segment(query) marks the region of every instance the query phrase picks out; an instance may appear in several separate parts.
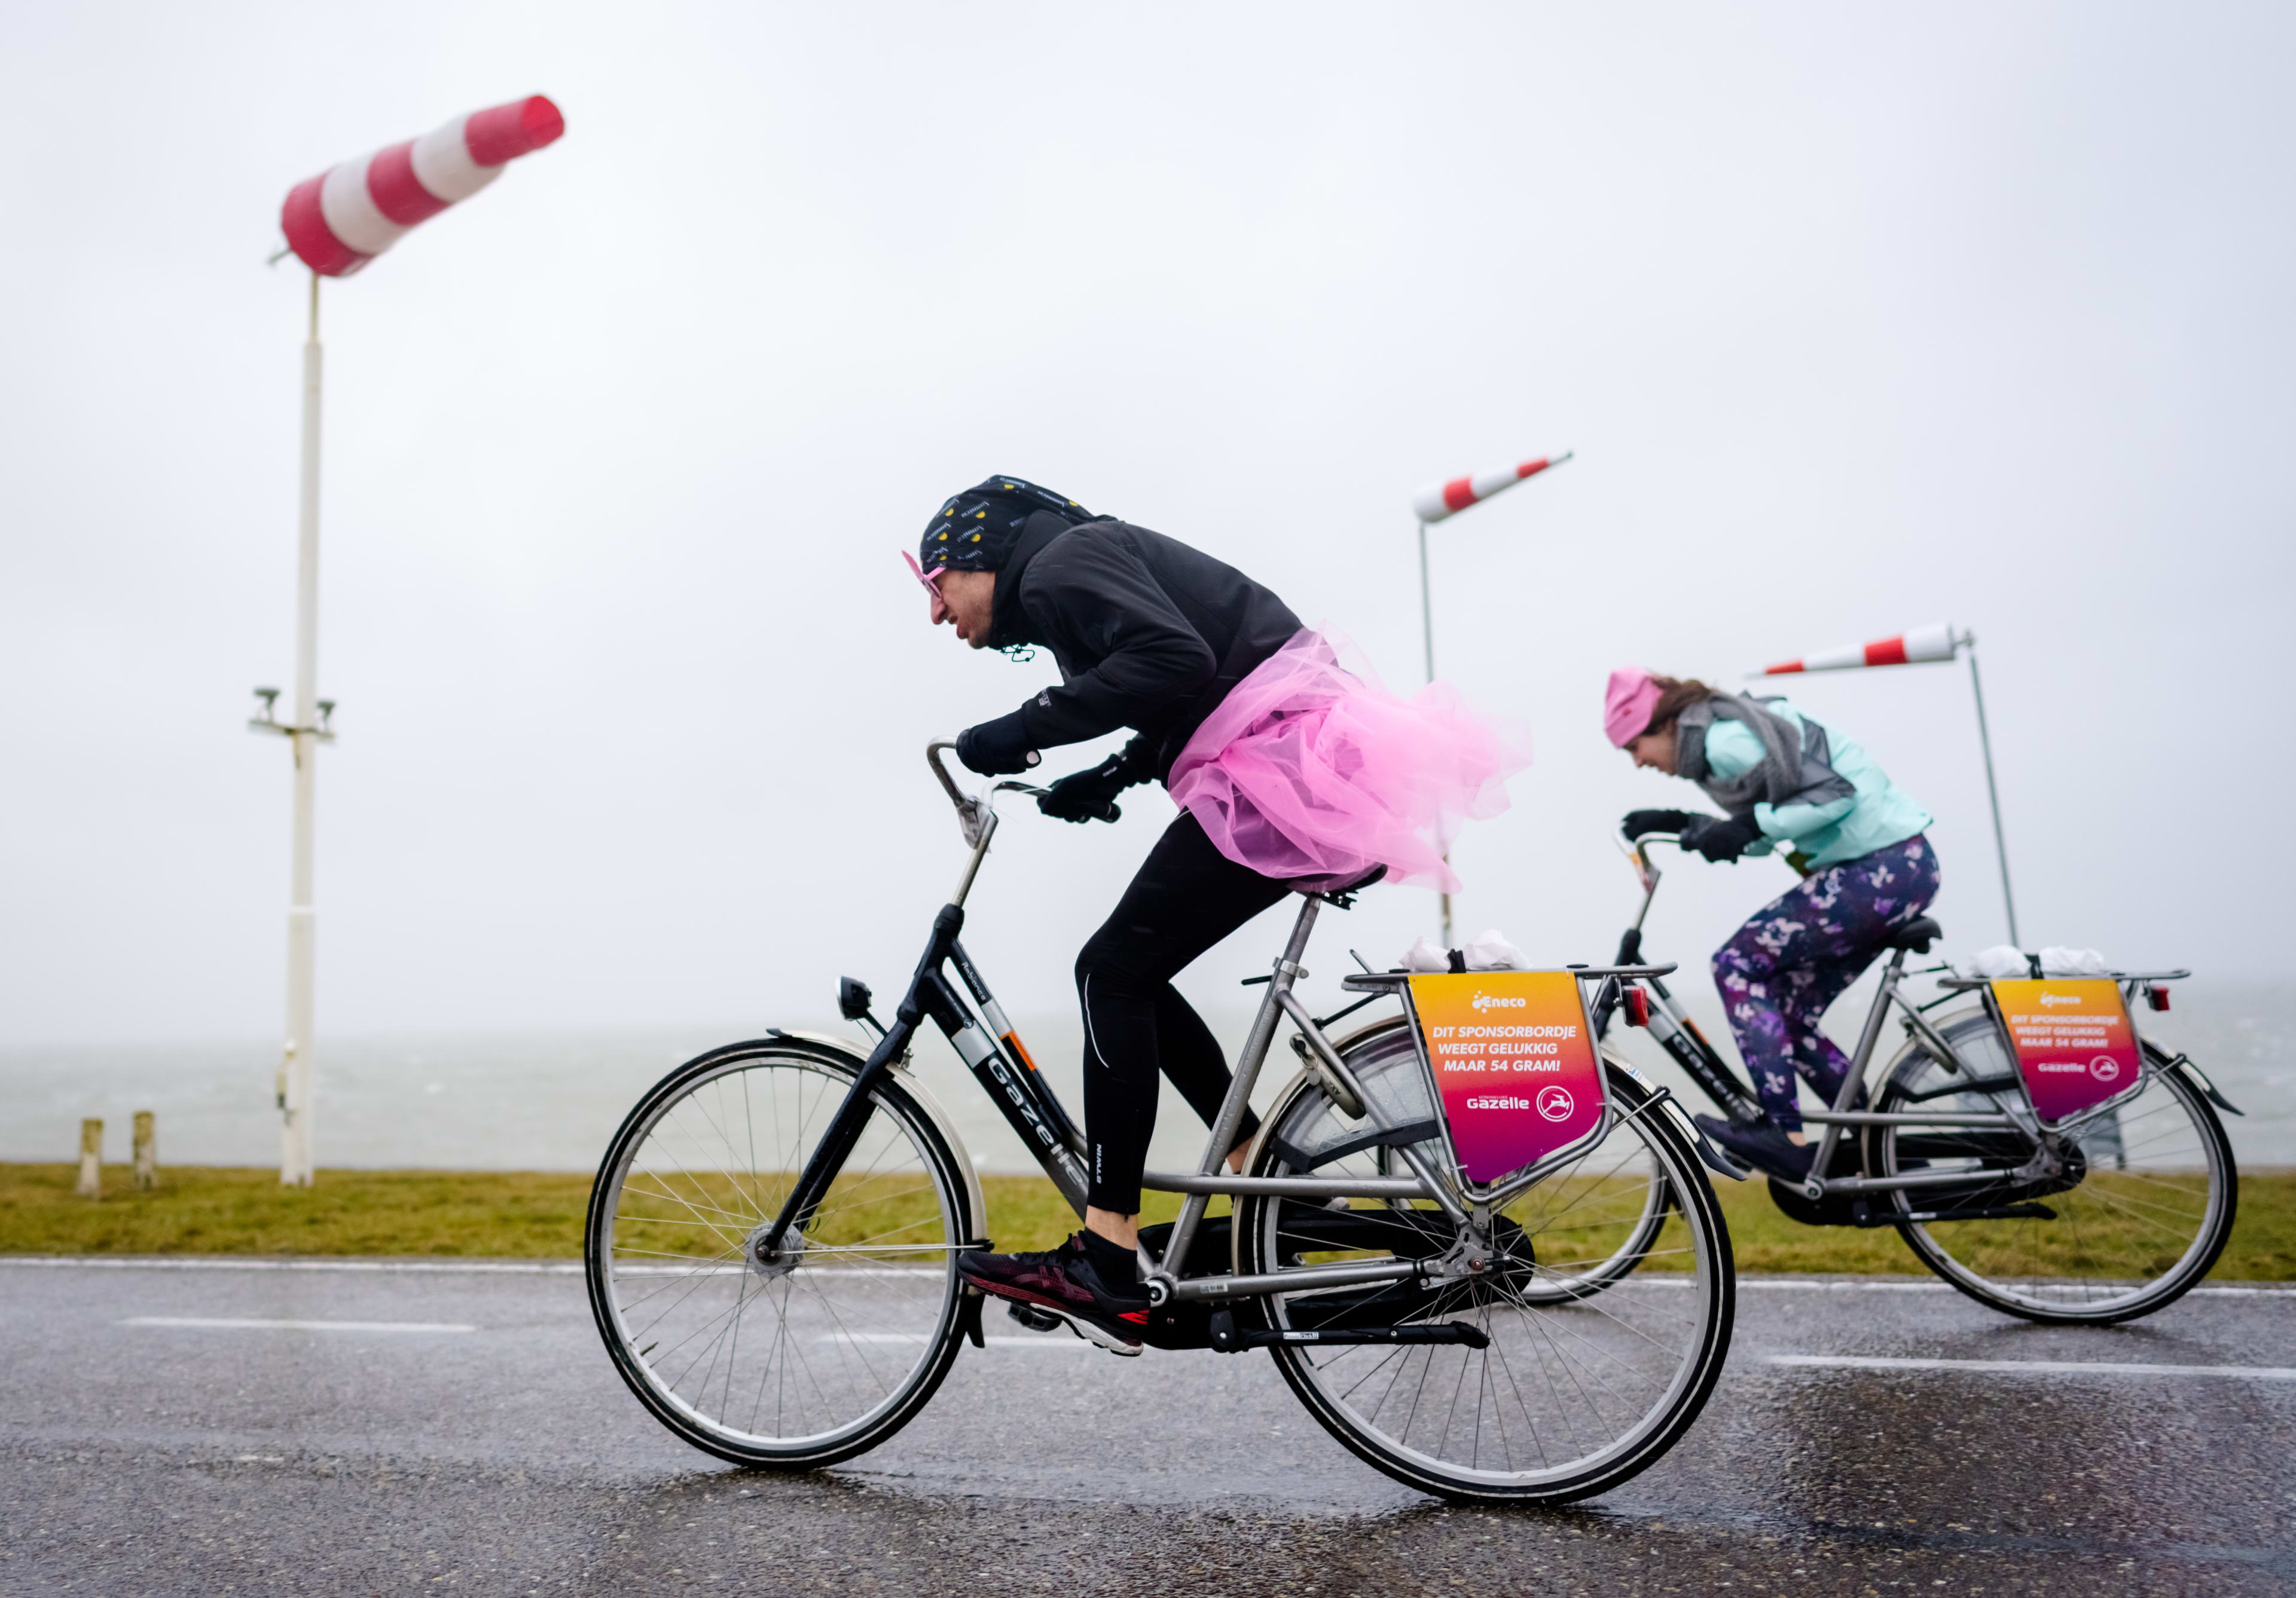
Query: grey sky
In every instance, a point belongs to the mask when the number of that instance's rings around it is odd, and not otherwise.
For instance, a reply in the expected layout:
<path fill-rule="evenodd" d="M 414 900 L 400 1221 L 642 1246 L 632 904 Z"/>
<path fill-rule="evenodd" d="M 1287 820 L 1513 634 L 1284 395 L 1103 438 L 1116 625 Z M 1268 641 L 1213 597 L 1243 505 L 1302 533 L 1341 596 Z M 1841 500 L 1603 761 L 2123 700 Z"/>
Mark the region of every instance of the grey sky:
<path fill-rule="evenodd" d="M 324 298 L 328 364 L 322 683 L 342 705 L 319 783 L 321 1031 L 771 1021 L 822 1012 L 840 969 L 897 984 L 958 864 L 955 827 L 918 760 L 924 738 L 1013 707 L 1046 676 L 931 634 L 897 555 L 944 494 L 1010 471 L 1215 551 L 1358 641 L 1397 687 L 1417 678 L 1409 494 L 1426 480 L 1569 446 L 1577 462 L 1436 531 L 1439 665 L 1476 702 L 1526 719 L 1538 750 L 1513 812 L 1462 840 L 1464 930 L 1496 923 L 1542 960 L 1603 958 L 1632 898 L 1607 836 L 1624 808 L 1697 797 L 1627 765 L 1600 735 L 1602 679 L 1620 662 L 1729 677 L 1764 660 L 1948 619 L 1980 635 L 2026 938 L 2236 976 L 2279 971 L 2291 761 L 2280 701 L 2290 571 L 2292 14 L 2279 7 L 537 6 L 458 3 L 381 8 L 21 4 L 0 12 L 0 1035 L 12 1041 L 258 1035 L 280 1025 L 289 786 L 285 749 L 240 731 L 250 687 L 290 672 L 299 273 L 262 267 L 291 183 L 473 107 L 545 91 L 566 110 L 569 135 Z M 1966 674 L 1939 667 L 1797 684 L 1797 701 L 1866 747 L 1938 815 L 1945 924 L 1964 950 L 2002 936 Z M 1112 831 L 1014 815 L 976 901 L 972 942 L 1016 1008 L 1066 1004 L 1070 958 L 1170 810 L 1144 791 Z M 1788 877 L 1756 864 L 1672 873 L 1652 947 L 1695 962 Z M 1322 941 L 1384 959 L 1433 923 L 1431 895 L 1384 889 Z M 1220 1002 L 1271 953 L 1264 928 L 1208 961 L 1190 985 Z"/>

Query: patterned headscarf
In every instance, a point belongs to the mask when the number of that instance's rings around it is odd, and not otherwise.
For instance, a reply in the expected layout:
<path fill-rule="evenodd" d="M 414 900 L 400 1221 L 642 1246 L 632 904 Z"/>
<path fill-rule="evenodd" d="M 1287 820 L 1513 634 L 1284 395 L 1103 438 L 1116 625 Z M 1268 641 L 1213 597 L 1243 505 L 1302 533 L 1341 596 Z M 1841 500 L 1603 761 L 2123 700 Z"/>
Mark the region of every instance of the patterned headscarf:
<path fill-rule="evenodd" d="M 1004 567 L 1031 514 L 1048 512 L 1073 526 L 1097 519 L 1076 502 L 1016 477 L 995 476 L 947 499 L 932 517 L 921 538 L 918 561 L 927 573 L 941 568 L 995 571 Z"/>

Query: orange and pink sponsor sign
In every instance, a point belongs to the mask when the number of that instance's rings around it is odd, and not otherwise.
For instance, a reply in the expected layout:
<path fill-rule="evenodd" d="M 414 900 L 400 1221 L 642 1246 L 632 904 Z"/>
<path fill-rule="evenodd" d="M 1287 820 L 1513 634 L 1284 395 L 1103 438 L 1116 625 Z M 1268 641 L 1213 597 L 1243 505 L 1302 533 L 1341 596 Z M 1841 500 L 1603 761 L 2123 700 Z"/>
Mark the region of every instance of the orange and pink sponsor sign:
<path fill-rule="evenodd" d="M 1410 979 L 1411 996 L 1455 1155 L 1467 1180 L 1488 1184 L 1590 1135 L 1599 1126 L 1603 1106 L 1603 1076 L 1578 978 L 1567 971 L 1416 975 Z"/>
<path fill-rule="evenodd" d="M 2128 1093 L 2140 1082 L 2141 1052 L 2118 984 L 2110 979 L 1998 979 L 1990 985 L 2037 1116 L 2046 1123 L 2054 1123 Z"/>

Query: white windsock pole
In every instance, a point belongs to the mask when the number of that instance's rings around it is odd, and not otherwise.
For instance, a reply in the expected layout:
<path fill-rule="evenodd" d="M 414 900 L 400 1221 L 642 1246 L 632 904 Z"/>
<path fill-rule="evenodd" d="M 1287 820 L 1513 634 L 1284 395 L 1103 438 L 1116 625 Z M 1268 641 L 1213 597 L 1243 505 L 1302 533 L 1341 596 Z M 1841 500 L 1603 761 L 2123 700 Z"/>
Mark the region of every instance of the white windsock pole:
<path fill-rule="evenodd" d="M 318 327 L 318 275 L 311 278 L 309 322 L 303 358 L 299 506 L 296 659 L 293 720 L 290 736 L 294 760 L 292 842 L 289 922 L 287 1028 L 280 1098 L 283 1119 L 282 1184 L 309 1186 L 314 1180 L 312 1109 L 316 950 L 314 859 L 316 748 L 323 732 L 316 695 L 322 355 Z"/>
<path fill-rule="evenodd" d="M 1435 676 L 1427 527 L 1472 507 L 1519 483 L 1571 459 L 1573 452 L 1566 451 L 1551 457 L 1542 457 L 1454 479 L 1423 488 L 1414 498 L 1413 508 L 1417 520 L 1417 546 L 1422 592 L 1423 633 L 1425 680 L 1431 684 Z M 1441 938 L 1446 948 L 1453 946 L 1453 917 L 1450 894 L 1440 894 Z"/>
<path fill-rule="evenodd" d="M 1769 676 L 1950 661 L 1965 648 L 1970 668 L 2010 940 L 2021 947 L 1997 784 L 1973 634 L 1939 623 L 1859 645 L 1845 646 L 1774 665 L 1750 676 Z"/>
<path fill-rule="evenodd" d="M 311 271 L 307 340 L 303 346 L 295 684 L 291 719 L 283 725 L 275 717 L 276 689 L 257 689 L 263 708 L 250 726 L 289 737 L 294 761 L 286 1033 L 275 1096 L 283 1116 L 281 1184 L 308 1187 L 313 1182 L 316 932 L 314 890 L 316 752 L 335 737 L 329 725 L 334 702 L 316 698 L 322 355 L 319 335 L 319 279 L 352 275 L 417 225 L 492 183 L 507 162 L 555 142 L 565 127 L 556 105 L 538 95 L 465 115 L 429 134 L 332 168 L 291 189 L 280 211 L 285 246 L 274 261 L 292 251 Z"/>

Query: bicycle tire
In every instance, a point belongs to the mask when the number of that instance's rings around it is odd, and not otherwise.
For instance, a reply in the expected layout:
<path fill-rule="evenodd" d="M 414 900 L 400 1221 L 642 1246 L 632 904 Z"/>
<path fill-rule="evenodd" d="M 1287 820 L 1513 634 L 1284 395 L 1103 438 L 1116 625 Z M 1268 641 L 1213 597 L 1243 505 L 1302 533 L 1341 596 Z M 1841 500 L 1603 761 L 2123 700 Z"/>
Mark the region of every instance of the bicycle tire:
<path fill-rule="evenodd" d="M 850 1089 L 859 1061 L 826 1043 L 785 1035 L 714 1049 L 671 1070 L 634 1107 L 608 1148 L 592 1192 L 585 1230 L 586 1279 L 594 1320 L 618 1373 L 651 1414 L 693 1446 L 742 1466 L 814 1470 L 873 1448 L 915 1416 L 946 1377 L 960 1346 L 962 1287 L 953 1265 L 956 1250 L 976 1235 L 966 1181 L 933 1120 L 892 1075 L 873 1089 L 864 1139 L 840 1175 L 788 1266 L 770 1275 L 749 1262 L 743 1243 L 755 1227 L 771 1219 L 829 1114 Z M 751 1306 L 773 1315 L 772 1354 L 743 1353 L 741 1326 Z M 734 1299 L 704 1350 L 685 1351 L 708 1330 L 730 1283 Z M 775 1117 L 765 1146 L 775 1168 L 760 1171 L 754 1140 L 764 1113 Z M 729 1085 L 738 1078 L 748 1138 L 735 1141 Z M 746 1423 L 736 1423 L 736 1388 L 756 1393 Z M 840 1231 L 883 1222 L 891 1229 L 840 1242 Z M 675 1128 L 706 1156 L 697 1165 L 665 1131 Z M 774 1425 L 762 1426 L 767 1385 L 775 1385 Z M 644 1319 L 645 1307 L 673 1291 L 678 1295 Z M 722 1158 L 695 1126 L 716 1132 Z"/>
<path fill-rule="evenodd" d="M 1605 1065 L 1618 1121 L 1584 1156 L 1510 1204 L 1531 1257 L 1484 1278 L 1422 1291 L 1422 1302 L 1397 1302 L 1398 1323 L 1467 1319 L 1492 1340 L 1484 1351 L 1460 1345 L 1346 1346 L 1277 1344 L 1269 1350 L 1295 1395 L 1328 1432 L 1367 1463 L 1406 1485 L 1454 1502 L 1562 1504 L 1615 1488 L 1661 1457 L 1696 1420 L 1726 1362 L 1734 1314 L 1734 1269 L 1726 1221 L 1693 1150 L 1657 1107 L 1657 1096 L 1614 1063 Z M 1578 1207 L 1600 1202 L 1632 1150 L 1596 1166 L 1621 1137 L 1639 1149 L 1666 1184 L 1678 1243 L 1667 1260 L 1689 1267 L 1625 1279 L 1656 1251 L 1652 1249 L 1595 1288 L 1535 1300 L 1513 1289 L 1526 1268 L 1536 1277 L 1538 1246 L 1578 1230 L 1631 1231 L 1644 1199 L 1635 1195 L 1609 1223 Z M 1237 1201 L 1238 1270 L 1258 1274 L 1295 1261 L 1282 1242 L 1284 1201 L 1250 1197 Z M 1311 1076 L 1303 1076 L 1280 1099 L 1268 1125 L 1281 1129 L 1324 1094 Z M 1283 1331 L 1320 1296 L 1299 1293 L 1261 1300 L 1267 1324 Z M 1367 1093 L 1401 1061 L 1359 1048 L 1347 1056 Z M 1254 1174 L 1295 1174 L 1274 1135 L 1259 1140 Z M 1449 1381 L 1444 1418 L 1420 1420 L 1423 1398 Z M 1376 1399 L 1359 1396 L 1382 1369 L 1392 1370 Z M 1483 1463 L 1487 1415 L 1500 1463 Z M 1634 1174 L 1621 1192 L 1645 1195 L 1650 1178 Z M 1472 1381 L 1476 1410 L 1463 1422 L 1458 1405 Z M 1542 1212 L 1558 1221 L 1578 1212 L 1571 1226 L 1533 1225 Z M 1584 1381 L 1571 1361 L 1584 1358 L 1598 1376 Z M 1319 1175 L 1347 1167 L 1342 1160 L 1316 1166 Z M 1560 1428 L 1553 1451 L 1541 1427 Z M 1616 1260 L 1608 1241 L 1596 1241 L 1605 1260 Z M 1589 1444 L 1581 1429 L 1603 1430 Z M 1591 1254 L 1581 1239 L 1565 1245 Z"/>
<path fill-rule="evenodd" d="M 2151 1315 L 2177 1300 L 2210 1274 L 2229 1238 L 2237 1211 L 2237 1169 L 2228 1139 L 2207 1099 L 2155 1045 L 2146 1042 L 2147 1078 L 2140 1094 L 2074 1136 L 2067 1162 L 2079 1161 L 2074 1181 L 2054 1189 L 2018 1190 L 1997 1180 L 1948 1190 L 1954 1209 L 2031 1203 L 2050 1216 L 1899 1223 L 1896 1229 L 1922 1264 L 1964 1295 L 2003 1313 L 2040 1323 L 2105 1325 Z M 1944 1071 L 1916 1041 L 1889 1068 L 1876 1107 L 1885 1111 L 1949 1108 L 1984 1109 L 2023 1092 L 1996 1021 L 1980 1009 L 1950 1017 L 1939 1027 L 1976 1080 Z M 1956 1135 L 1945 1129 L 1876 1127 L 1866 1138 L 1867 1169 L 1886 1176 L 1958 1157 L 1999 1160 L 1980 1133 Z M 1901 1215 L 1940 1207 L 1917 1191 L 1896 1190 L 1888 1201 Z"/>

